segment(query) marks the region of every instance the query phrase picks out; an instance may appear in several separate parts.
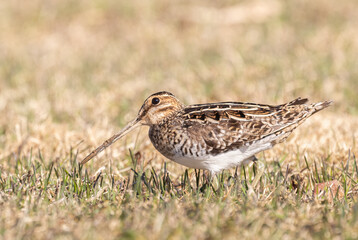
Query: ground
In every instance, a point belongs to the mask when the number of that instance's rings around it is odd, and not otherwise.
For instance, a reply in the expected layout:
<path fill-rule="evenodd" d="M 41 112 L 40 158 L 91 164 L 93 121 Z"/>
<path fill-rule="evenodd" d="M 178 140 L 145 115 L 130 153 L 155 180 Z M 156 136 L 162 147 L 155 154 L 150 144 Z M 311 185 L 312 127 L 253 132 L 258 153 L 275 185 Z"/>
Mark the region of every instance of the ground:
<path fill-rule="evenodd" d="M 144 239 L 149 238 L 168 239 L 198 238 L 213 239 L 232 238 L 261 239 L 358 239 L 358 170 L 356 156 L 358 152 L 358 47 L 357 16 L 358 2 L 349 0 L 255 1 L 182 1 L 160 0 L 154 1 L 80 0 L 24 1 L 4 1 L 0 7 L 0 238 L 5 239 Z M 252 165 L 224 171 L 214 178 L 212 186 L 208 185 L 203 172 L 185 168 L 164 158 L 152 146 L 148 138 L 146 126 L 136 130 L 116 143 L 84 167 L 77 164 L 83 157 L 135 117 L 146 96 L 161 90 L 171 91 L 186 104 L 222 101 L 242 101 L 278 104 L 300 97 L 307 97 L 313 102 L 333 100 L 332 106 L 313 116 L 300 126 L 287 141 L 257 156 L 265 166 L 263 173 Z M 252 182 L 256 175 L 260 181 Z"/>

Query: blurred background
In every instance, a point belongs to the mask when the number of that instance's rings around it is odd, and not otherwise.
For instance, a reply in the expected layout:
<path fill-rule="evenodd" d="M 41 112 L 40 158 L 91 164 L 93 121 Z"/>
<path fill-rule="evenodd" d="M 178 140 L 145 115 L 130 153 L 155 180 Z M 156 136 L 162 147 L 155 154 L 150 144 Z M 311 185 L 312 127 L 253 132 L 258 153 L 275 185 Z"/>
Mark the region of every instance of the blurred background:
<path fill-rule="evenodd" d="M 244 101 L 274 104 L 279 104 L 297 97 L 309 97 L 311 101 L 333 100 L 335 105 L 316 118 L 316 129 L 322 129 L 321 136 L 336 126 L 345 126 L 349 143 L 355 140 L 358 108 L 358 30 L 357 1 L 348 0 L 282 1 L 278 0 L 236 1 L 231 0 L 217 1 L 135 0 L 131 1 L 103 0 L 73 0 L 29 1 L 11 0 L 0 3 L 0 160 L 12 153 L 27 154 L 32 150 L 40 149 L 51 160 L 66 160 L 68 152 L 75 147 L 83 157 L 92 148 L 119 130 L 125 123 L 134 118 L 145 98 L 154 92 L 163 90 L 170 91 L 187 104 L 221 101 Z M 129 147 L 116 143 L 117 155 Z M 151 145 L 144 135 L 142 147 Z M 128 138 L 137 139 L 137 133 Z M 326 127 L 321 126 L 324 119 L 331 119 L 324 122 Z M 356 146 L 348 143 L 347 149 Z"/>
<path fill-rule="evenodd" d="M 0 239 L 269 239 L 358 239 L 358 217 L 357 190 L 358 118 L 358 0 L 248 0 L 244 1 L 222 0 L 1 0 L 0 5 Z M 272 104 L 280 104 L 298 97 L 307 97 L 313 102 L 333 99 L 334 105 L 308 119 L 283 143 L 256 156 L 266 165 L 265 171 L 256 187 L 249 182 L 256 168 L 249 166 L 238 170 L 238 176 L 233 168 L 216 177 L 221 187 L 199 186 L 200 174 L 189 168 L 187 176 L 193 187 L 185 188 L 184 167 L 166 159 L 154 150 L 147 135 L 148 127 L 136 130 L 113 145 L 89 163 L 80 172 L 77 162 L 135 117 L 143 102 L 151 93 L 164 90 L 170 91 L 186 104 L 222 101 L 242 101 Z M 343 200 L 330 190 L 331 198 L 314 198 L 316 186 L 333 185 L 329 180 L 335 180 L 336 188 L 345 191 Z M 163 182 L 160 187 L 153 176 Z M 184 188 L 177 190 L 181 182 Z"/>

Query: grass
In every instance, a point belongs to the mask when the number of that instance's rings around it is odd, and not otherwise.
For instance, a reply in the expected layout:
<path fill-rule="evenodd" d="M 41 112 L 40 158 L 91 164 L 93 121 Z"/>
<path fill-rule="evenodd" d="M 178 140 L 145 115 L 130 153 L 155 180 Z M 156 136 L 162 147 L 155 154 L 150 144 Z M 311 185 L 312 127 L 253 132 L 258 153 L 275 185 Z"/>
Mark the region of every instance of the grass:
<path fill-rule="evenodd" d="M 358 168 L 355 156 L 350 157 L 351 164 L 336 166 L 327 164 L 327 158 L 310 165 L 307 158 L 306 166 L 297 173 L 287 165 L 284 170 L 279 160 L 267 163 L 258 184 L 253 186 L 252 179 L 255 175 L 254 167 L 243 167 L 231 172 L 227 171 L 217 175 L 210 185 L 202 171 L 186 170 L 176 177 L 168 171 L 166 164 L 160 169 L 141 166 L 136 158 L 132 159 L 134 164 L 125 177 L 119 178 L 113 172 L 112 166 L 92 175 L 77 162 L 76 154 L 69 153 L 69 158 L 66 164 L 56 163 L 45 164 L 39 153 L 18 160 L 8 169 L 2 169 L 0 181 L 2 208 L 2 234 L 7 237 L 24 238 L 32 237 L 49 238 L 53 237 L 64 238 L 114 238 L 118 237 L 137 238 L 155 237 L 160 238 L 176 237 L 183 238 L 189 237 L 216 238 L 241 236 L 250 238 L 257 237 L 263 238 L 272 237 L 278 238 L 287 237 L 308 237 L 312 238 L 331 237 L 356 238 L 358 210 L 356 199 Z M 331 180 L 338 179 L 344 189 L 344 195 L 341 199 L 334 195 L 331 203 L 326 197 L 313 197 L 312 184 Z M 11 162 L 13 157 L 8 157 Z"/>
<path fill-rule="evenodd" d="M 195 238 L 218 239 L 224 238 L 269 239 L 358 239 L 358 179 L 357 154 L 358 104 L 357 57 L 358 53 L 356 3 L 348 0 L 336 1 L 224 1 L 116 1 L 112 0 L 78 1 L 65 0 L 44 2 L 38 1 L 8 1 L 0 6 L 0 186 L 0 238 L 5 239 L 94 239 Z M 148 95 L 159 90 L 169 90 L 186 104 L 231 100 L 278 104 L 299 96 L 308 97 L 314 102 L 329 99 L 335 101 L 333 106 L 315 115 L 297 129 L 287 141 L 257 156 L 265 166 L 263 172 L 251 165 L 225 171 L 214 177 L 210 184 L 202 171 L 185 168 L 165 159 L 152 146 L 144 128 L 134 132 L 114 145 L 83 168 L 78 163 L 83 157 L 133 118 Z M 338 181 L 338 192 L 323 186 L 323 192 L 315 192 L 317 184 Z M 259 175 L 257 182 L 253 182 L 255 175 Z"/>

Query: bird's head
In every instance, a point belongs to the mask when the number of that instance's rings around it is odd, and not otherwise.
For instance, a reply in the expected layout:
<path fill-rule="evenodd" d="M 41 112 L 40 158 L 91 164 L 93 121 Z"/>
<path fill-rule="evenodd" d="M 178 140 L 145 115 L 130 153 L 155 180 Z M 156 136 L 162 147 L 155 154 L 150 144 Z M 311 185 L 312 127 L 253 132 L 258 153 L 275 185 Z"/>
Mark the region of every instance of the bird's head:
<path fill-rule="evenodd" d="M 172 94 L 164 91 L 153 94 L 146 99 L 143 104 L 139 112 L 137 117 L 137 121 L 144 125 L 149 125 L 149 126 L 161 123 L 162 122 L 184 108 L 184 105 Z"/>
<path fill-rule="evenodd" d="M 81 163 L 83 164 L 87 162 L 99 153 L 135 128 L 142 125 L 147 125 L 152 126 L 160 123 L 171 117 L 176 113 L 184 108 L 184 106 L 173 94 L 164 91 L 153 94 L 146 99 L 143 104 L 139 111 L 137 117 L 133 121 L 129 123 L 117 134 L 113 136 L 107 140 L 100 146 L 95 150 L 88 155 Z"/>

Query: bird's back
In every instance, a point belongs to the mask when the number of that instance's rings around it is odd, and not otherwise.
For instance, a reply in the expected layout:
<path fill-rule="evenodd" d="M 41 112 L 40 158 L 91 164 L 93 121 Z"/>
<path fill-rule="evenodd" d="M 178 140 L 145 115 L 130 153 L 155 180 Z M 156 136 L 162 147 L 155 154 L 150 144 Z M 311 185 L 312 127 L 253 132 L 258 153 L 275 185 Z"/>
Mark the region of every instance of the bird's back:
<path fill-rule="evenodd" d="M 288 103 L 276 106 L 261 104 L 234 102 L 228 102 L 205 104 L 191 105 L 185 108 L 182 116 L 185 120 L 185 126 L 192 135 L 196 135 L 200 138 L 203 138 L 208 147 L 212 149 L 209 151 L 213 154 L 218 154 L 238 148 L 242 146 L 247 145 L 273 134 L 281 136 L 280 140 L 284 140 L 296 127 L 313 114 L 329 106 L 332 103 L 328 101 L 311 104 L 306 104 L 309 99 L 298 98 Z"/>

